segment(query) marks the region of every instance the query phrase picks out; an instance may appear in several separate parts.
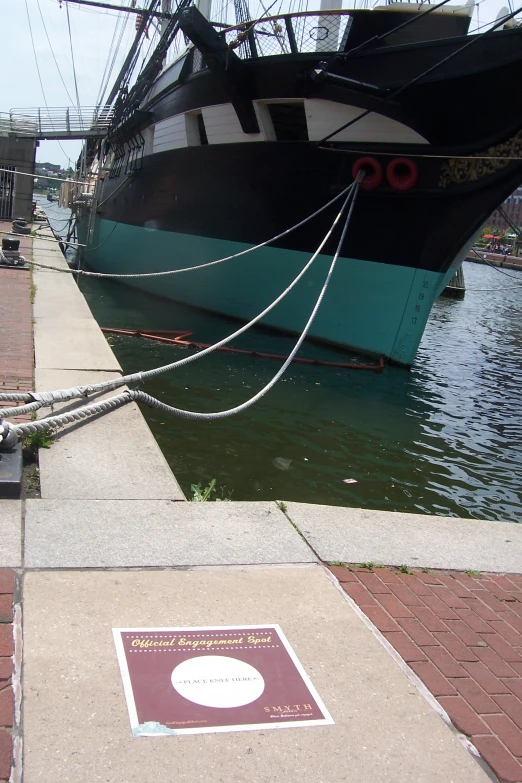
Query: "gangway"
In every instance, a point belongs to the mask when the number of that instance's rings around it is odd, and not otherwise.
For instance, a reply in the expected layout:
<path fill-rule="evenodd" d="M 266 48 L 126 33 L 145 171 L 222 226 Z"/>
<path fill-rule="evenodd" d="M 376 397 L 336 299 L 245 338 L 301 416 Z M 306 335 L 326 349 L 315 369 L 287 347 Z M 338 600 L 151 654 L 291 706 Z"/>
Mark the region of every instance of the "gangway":
<path fill-rule="evenodd" d="M 105 136 L 112 120 L 113 112 L 112 107 L 105 106 L 97 107 L 34 108 L 12 109 L 8 112 L 0 113 L 0 136 L 29 137 L 41 140 L 51 140 L 101 138 Z"/>

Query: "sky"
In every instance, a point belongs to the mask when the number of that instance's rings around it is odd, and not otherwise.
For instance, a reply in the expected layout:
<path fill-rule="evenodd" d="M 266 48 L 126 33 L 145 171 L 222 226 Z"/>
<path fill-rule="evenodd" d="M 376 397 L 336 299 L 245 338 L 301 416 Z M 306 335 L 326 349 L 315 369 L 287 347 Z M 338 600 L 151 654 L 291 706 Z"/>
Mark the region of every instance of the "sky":
<path fill-rule="evenodd" d="M 2 87 L 0 93 L 0 113 L 16 108 L 41 107 L 63 107 L 76 105 L 76 94 L 71 52 L 71 40 L 79 99 L 82 106 L 92 106 L 96 104 L 118 16 L 115 12 L 69 4 L 70 38 L 67 15 L 66 3 L 59 0 L 0 0 L 0 28 L 2 32 L 2 44 L 0 48 L 0 73 L 2 77 Z M 70 160 L 75 162 L 80 152 L 81 141 L 42 141 L 37 151 L 37 162 L 49 161 L 67 167 Z M 481 0 L 475 11 L 472 29 L 477 25 L 477 20 L 482 25 L 495 19 L 499 11 L 508 4 L 506 0 Z M 115 61 L 110 85 L 117 74 L 135 34 L 135 16 L 126 14 L 127 20 L 119 53 Z M 128 5 L 130 0 L 109 0 L 119 5 Z M 318 7 L 318 3 L 309 2 L 309 8 Z M 145 5 L 144 0 L 138 0 L 137 6 Z M 343 7 L 354 7 L 344 0 Z M 39 68 L 44 95 L 38 74 Z"/>
<path fill-rule="evenodd" d="M 0 0 L 0 27 L 3 31 L 0 53 L 0 72 L 3 78 L 0 93 L 0 113 L 15 108 L 38 107 L 60 107 L 75 106 L 76 99 L 66 7 L 64 2 L 61 8 L 58 0 Z M 69 15 L 78 93 L 81 106 L 94 106 L 96 103 L 118 14 L 69 4 Z M 68 158 L 76 162 L 81 148 L 81 141 L 42 141 L 37 152 L 37 161 L 59 163 L 64 167 L 68 165 Z M 135 17 L 129 14 L 118 57 L 113 72 L 113 80 L 135 35 Z M 45 97 L 45 101 L 38 75 L 31 37 L 31 29 Z M 129 4 L 129 0 L 114 0 L 120 5 Z M 51 50 L 51 46 L 63 79 L 61 78 Z M 5 79 L 5 74 L 11 74 L 12 78 Z M 45 23 L 46 33 L 42 21 L 42 16 Z"/>

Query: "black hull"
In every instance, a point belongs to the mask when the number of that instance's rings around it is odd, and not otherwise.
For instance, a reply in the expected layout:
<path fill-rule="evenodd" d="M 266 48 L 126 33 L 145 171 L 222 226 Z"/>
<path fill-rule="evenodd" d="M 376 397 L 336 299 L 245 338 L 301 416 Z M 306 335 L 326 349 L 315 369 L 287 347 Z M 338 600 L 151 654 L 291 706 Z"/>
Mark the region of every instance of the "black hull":
<path fill-rule="evenodd" d="M 308 144 L 276 143 L 221 145 L 179 149 L 143 158 L 142 168 L 101 207 L 99 214 L 106 219 L 131 225 L 251 244 L 258 244 L 282 232 L 318 209 L 353 181 L 352 168 L 360 154 L 320 149 Z M 461 185 L 439 187 L 445 163 L 438 159 L 412 158 L 418 167 L 419 177 L 416 187 L 405 193 L 396 192 L 386 183 L 369 192 L 361 191 L 355 208 L 352 226 L 343 251 L 347 256 L 441 272 L 447 271 L 460 250 L 476 233 L 492 211 L 522 180 L 522 163 L 510 163 L 501 170 Z M 275 244 L 279 247 L 313 253 L 332 222 L 335 206 L 327 211 Z M 385 169 L 390 157 L 375 152 L 375 157 Z M 337 241 L 333 237 L 325 252 L 333 252 Z M 394 154 L 403 155 L 413 151 L 401 149 Z M 115 190 L 122 183 L 116 179 L 111 185 Z"/>
<path fill-rule="evenodd" d="M 368 109 L 416 131 L 427 143 L 403 144 L 386 143 L 248 142 L 187 146 L 142 157 L 131 176 L 128 165 L 106 179 L 98 195 L 102 216 L 114 222 L 254 244 L 272 237 L 312 213 L 353 181 L 353 164 L 362 156 L 371 155 L 385 171 L 392 157 L 409 157 L 418 169 L 418 179 L 411 191 L 397 192 L 384 179 L 378 188 L 360 194 L 345 251 L 352 257 L 445 272 L 491 213 L 522 182 L 522 140 L 517 137 L 522 128 L 522 92 L 512 86 L 522 83 L 522 28 L 479 37 L 462 37 L 366 50 L 337 63 L 332 57 L 329 67 L 342 75 L 384 87 L 402 85 L 470 42 L 475 42 L 393 100 L 365 95 L 360 91 L 314 82 L 308 76 L 318 62 L 318 53 L 241 60 L 248 100 L 310 97 Z M 203 107 L 224 104 L 232 100 L 215 69 L 205 68 L 163 87 L 143 108 L 153 123 Z M 327 213 L 277 244 L 286 249 L 313 252 L 332 219 Z M 502 111 L 487 111 L 477 96 L 493 94 Z"/>
<path fill-rule="evenodd" d="M 462 147 L 474 152 L 511 136 L 520 129 L 522 114 L 522 92 L 517 88 L 522 79 L 522 28 L 493 34 L 458 54 L 393 100 L 366 94 L 362 91 L 312 81 L 310 74 L 322 58 L 318 54 L 266 57 L 242 62 L 248 87 L 247 99 L 258 100 L 297 97 L 316 97 L 371 109 L 405 123 L 419 132 L 433 145 L 451 145 L 452 150 Z M 471 40 L 469 36 L 443 41 L 433 41 L 368 51 L 354 56 L 342 64 L 332 63 L 331 70 L 341 76 L 393 90 L 399 89 L 446 57 L 457 52 Z M 192 74 L 184 79 L 168 86 L 143 108 L 151 112 L 155 122 L 183 112 L 230 101 L 230 96 L 211 71 L 206 69 Z M 494 95 L 494 110 L 480 97 Z"/>

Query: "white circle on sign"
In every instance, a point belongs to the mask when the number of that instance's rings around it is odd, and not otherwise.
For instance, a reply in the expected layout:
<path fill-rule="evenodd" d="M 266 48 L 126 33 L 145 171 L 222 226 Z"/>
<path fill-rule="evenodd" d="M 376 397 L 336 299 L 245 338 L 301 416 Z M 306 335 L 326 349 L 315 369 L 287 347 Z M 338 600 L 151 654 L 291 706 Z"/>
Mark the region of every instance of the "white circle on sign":
<path fill-rule="evenodd" d="M 192 702 L 203 706 L 217 708 L 228 708 L 239 707 L 251 703 L 260 697 L 265 687 L 264 679 L 257 669 L 244 661 L 230 657 L 209 655 L 192 658 L 181 663 L 172 672 L 171 679 L 174 689 L 182 696 Z"/>

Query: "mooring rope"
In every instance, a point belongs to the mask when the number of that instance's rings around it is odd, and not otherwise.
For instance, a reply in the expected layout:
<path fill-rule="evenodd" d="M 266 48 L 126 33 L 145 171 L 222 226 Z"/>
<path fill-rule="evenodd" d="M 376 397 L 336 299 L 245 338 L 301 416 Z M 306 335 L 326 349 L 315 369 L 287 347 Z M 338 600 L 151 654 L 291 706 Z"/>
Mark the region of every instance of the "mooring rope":
<path fill-rule="evenodd" d="M 339 241 L 322 288 L 306 324 L 292 351 L 278 371 L 262 389 L 246 401 L 232 408 L 220 411 L 207 413 L 185 410 L 168 405 L 153 397 L 139 390 L 127 390 L 120 395 L 67 412 L 36 421 L 18 425 L 14 425 L 0 420 L 0 442 L 7 448 L 11 447 L 19 440 L 40 431 L 53 429 L 57 427 L 116 409 L 132 401 L 141 402 L 152 408 L 160 410 L 165 413 L 186 419 L 209 421 L 229 417 L 249 408 L 268 393 L 275 385 L 291 363 L 306 337 L 327 291 L 350 224 L 358 190 L 364 175 L 361 171 L 353 185 L 353 196 Z M 336 224 L 347 206 L 352 195 L 351 191 L 334 223 Z M 333 225 L 328 234 L 334 229 Z"/>
<path fill-rule="evenodd" d="M 296 224 L 268 240 L 229 256 L 194 266 L 177 269 L 145 273 L 135 273 L 131 274 L 123 273 L 104 273 L 80 270 L 60 268 L 32 261 L 30 263 L 35 267 L 47 269 L 68 274 L 75 274 L 98 278 L 117 279 L 145 278 L 166 276 L 193 271 L 213 266 L 242 256 L 264 247 L 286 236 L 307 223 L 325 210 L 348 193 L 353 186 L 353 184 L 344 189 L 336 196 L 307 217 Z M 86 253 L 90 251 L 87 245 Z"/>
<path fill-rule="evenodd" d="M 510 274 L 496 264 L 492 263 L 492 262 L 485 258 L 485 256 L 481 256 L 473 247 L 472 250 L 475 254 L 481 261 L 497 271 L 498 272 L 512 279 L 520 281 L 520 278 Z M 504 263 L 507 256 L 504 255 Z M 522 266 L 520 270 L 522 272 Z M 513 287 L 518 287 L 517 285 Z"/>
<path fill-rule="evenodd" d="M 260 320 L 287 296 L 311 266 L 331 236 L 351 198 L 355 198 L 355 193 L 358 187 L 359 178 L 349 188 L 344 202 L 334 221 L 315 252 L 295 278 L 279 296 L 255 317 L 231 334 L 216 343 L 197 353 L 172 363 L 150 370 L 131 374 L 109 381 L 105 381 L 95 384 L 75 387 L 49 392 L 32 392 L 28 393 L 8 392 L 0 394 L 0 400 L 9 401 L 28 402 L 23 406 L 4 409 L 0 409 L 0 418 L 26 414 L 55 403 L 82 397 L 86 397 L 96 392 L 113 390 L 129 383 L 138 383 L 155 376 L 195 361 L 225 345 L 241 335 Z"/>

